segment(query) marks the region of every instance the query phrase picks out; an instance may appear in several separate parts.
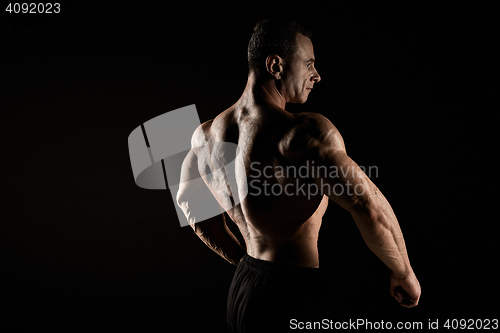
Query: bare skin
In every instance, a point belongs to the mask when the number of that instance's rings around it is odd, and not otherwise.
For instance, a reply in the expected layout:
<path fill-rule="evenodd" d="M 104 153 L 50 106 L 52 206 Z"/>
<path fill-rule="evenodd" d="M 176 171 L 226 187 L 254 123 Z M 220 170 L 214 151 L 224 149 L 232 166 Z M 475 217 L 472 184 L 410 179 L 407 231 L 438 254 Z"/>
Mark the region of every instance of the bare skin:
<path fill-rule="evenodd" d="M 184 162 L 177 202 L 183 210 L 196 233 L 206 244 L 230 263 L 237 265 L 246 253 L 258 259 L 307 267 L 319 267 L 319 260 L 317 242 L 322 220 L 330 199 L 350 212 L 367 245 L 392 271 L 390 282 L 391 295 L 404 307 L 417 306 L 420 296 L 420 287 L 409 262 L 403 237 L 397 220 L 389 203 L 375 185 L 347 155 L 342 137 L 333 124 L 326 118 L 316 113 L 290 113 L 285 110 L 286 103 L 304 103 L 313 88 L 321 79 L 314 66 L 314 52 L 310 39 L 297 33 L 297 50 L 288 61 L 276 55 L 269 55 L 266 61 L 267 73 L 250 72 L 246 88 L 238 101 L 214 119 L 203 124 L 193 134 L 191 151 Z M 197 149 L 209 142 L 231 142 L 237 144 L 241 151 L 243 163 L 236 164 L 236 178 L 249 184 L 249 193 L 238 205 L 225 211 L 238 227 L 245 241 L 246 248 L 242 247 L 226 225 L 224 214 L 199 222 L 195 217 L 193 195 L 213 195 L 224 208 L 223 198 L 228 196 L 234 201 L 233 194 L 223 182 L 207 181 L 204 170 L 221 157 L 209 149 Z M 291 176 L 279 170 L 297 170 L 300 166 L 312 165 L 349 170 L 347 174 L 331 178 L 326 174 L 304 177 Z M 189 188 L 189 182 L 182 181 L 202 176 L 207 188 Z M 265 195 L 273 185 L 282 190 L 281 195 Z M 315 186 L 323 189 L 316 194 L 305 193 L 298 188 L 308 189 Z M 345 191 L 331 191 L 335 185 L 338 190 L 341 186 Z"/>

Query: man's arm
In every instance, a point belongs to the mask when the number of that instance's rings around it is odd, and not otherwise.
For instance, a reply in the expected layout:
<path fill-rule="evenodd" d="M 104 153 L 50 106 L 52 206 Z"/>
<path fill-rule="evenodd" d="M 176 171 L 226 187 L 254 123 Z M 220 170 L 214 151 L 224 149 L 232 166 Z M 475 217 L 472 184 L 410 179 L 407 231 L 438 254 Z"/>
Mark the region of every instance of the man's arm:
<path fill-rule="evenodd" d="M 197 235 L 206 245 L 223 258 L 232 264 L 238 265 L 246 252 L 226 224 L 223 211 L 202 179 L 198 169 L 198 159 L 195 152 L 197 148 L 193 148 L 186 157 L 182 165 L 180 183 L 179 189 L 177 195 L 177 203 L 184 213 L 189 223 Z M 206 219 L 207 209 L 213 210 L 215 205 L 220 210 L 220 214 Z M 196 130 L 195 135 L 199 134 L 199 130 Z"/>
<path fill-rule="evenodd" d="M 329 197 L 350 212 L 365 242 L 372 252 L 386 264 L 392 271 L 390 282 L 391 295 L 403 306 L 412 307 L 417 305 L 420 297 L 420 285 L 413 271 L 409 261 L 403 236 L 397 219 L 389 203 L 382 193 L 351 158 L 347 155 L 342 137 L 338 131 L 328 119 L 318 114 L 311 114 L 312 120 L 308 125 L 306 145 L 305 149 L 309 158 L 314 159 L 317 165 L 324 165 L 330 170 L 337 170 L 338 177 L 330 178 L 323 174 L 315 179 L 317 183 Z"/>
<path fill-rule="evenodd" d="M 228 227 L 225 221 L 225 214 L 223 213 L 219 215 L 201 222 L 196 223 L 191 225 L 198 237 L 212 250 L 230 263 L 237 266 L 246 253 L 235 236 Z"/>

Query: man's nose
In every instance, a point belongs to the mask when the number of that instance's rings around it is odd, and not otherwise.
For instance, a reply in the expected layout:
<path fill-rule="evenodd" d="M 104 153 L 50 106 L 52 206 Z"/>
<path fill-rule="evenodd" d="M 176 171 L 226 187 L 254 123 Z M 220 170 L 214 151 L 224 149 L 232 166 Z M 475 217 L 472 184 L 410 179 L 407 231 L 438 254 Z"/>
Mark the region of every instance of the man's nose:
<path fill-rule="evenodd" d="M 317 83 L 322 80 L 321 79 L 321 78 L 318 72 L 317 71 L 316 69 L 315 72 L 312 77 L 311 80 L 316 83 Z"/>

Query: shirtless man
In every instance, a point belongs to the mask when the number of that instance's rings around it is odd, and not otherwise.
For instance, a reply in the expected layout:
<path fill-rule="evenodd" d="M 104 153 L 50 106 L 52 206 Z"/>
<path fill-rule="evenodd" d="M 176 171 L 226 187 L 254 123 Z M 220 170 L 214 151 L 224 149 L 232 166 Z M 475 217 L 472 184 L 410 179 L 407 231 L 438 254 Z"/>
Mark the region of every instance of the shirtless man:
<path fill-rule="evenodd" d="M 285 110 L 286 103 L 305 103 L 314 86 L 321 79 L 315 67 L 315 59 L 310 34 L 296 23 L 282 20 L 259 21 L 250 40 L 248 51 L 249 71 L 247 85 L 240 99 L 232 106 L 213 119 L 202 124 L 193 134 L 191 151 L 184 161 L 177 201 L 197 235 L 215 252 L 231 263 L 238 266 L 229 291 L 227 313 L 230 332 L 286 331 L 290 319 L 328 318 L 329 305 L 322 288 L 317 245 L 319 229 L 330 199 L 350 212 L 368 247 L 391 269 L 390 282 L 390 293 L 403 307 L 417 306 L 420 295 L 420 286 L 409 262 L 402 233 L 391 206 L 381 192 L 346 153 L 344 142 L 339 132 L 329 120 L 320 114 L 309 112 L 292 114 Z M 245 249 L 226 225 L 224 214 L 200 222 L 196 221 L 194 193 L 211 193 L 224 208 L 221 198 L 229 196 L 234 203 L 234 194 L 224 182 L 211 180 L 205 176 L 221 156 L 213 149 L 196 149 L 214 142 L 231 142 L 238 145 L 242 158 L 235 168 L 237 184 L 249 184 L 247 197 L 226 212 L 244 237 Z M 309 168 L 322 166 L 350 172 L 339 172 L 337 177 L 330 177 L 324 172 L 310 172 L 306 178 L 281 172 L 305 166 Z M 193 188 L 186 180 L 202 177 L 207 188 Z M 307 189 L 317 186 L 322 190 L 310 194 L 296 189 L 301 186 Z M 269 185 L 281 187 L 282 191 L 269 191 Z M 268 185 L 268 191 L 264 194 L 264 185 Z"/>

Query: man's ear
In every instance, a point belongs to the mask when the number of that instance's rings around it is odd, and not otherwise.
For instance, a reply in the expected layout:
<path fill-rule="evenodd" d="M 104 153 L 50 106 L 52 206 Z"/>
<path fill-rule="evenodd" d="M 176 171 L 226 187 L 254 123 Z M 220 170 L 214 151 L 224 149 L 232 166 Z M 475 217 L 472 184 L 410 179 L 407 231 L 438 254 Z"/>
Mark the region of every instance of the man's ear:
<path fill-rule="evenodd" d="M 272 54 L 267 57 L 266 62 L 266 68 L 269 73 L 277 80 L 281 79 L 282 74 L 283 72 L 284 60 L 279 56 L 275 54 Z"/>

